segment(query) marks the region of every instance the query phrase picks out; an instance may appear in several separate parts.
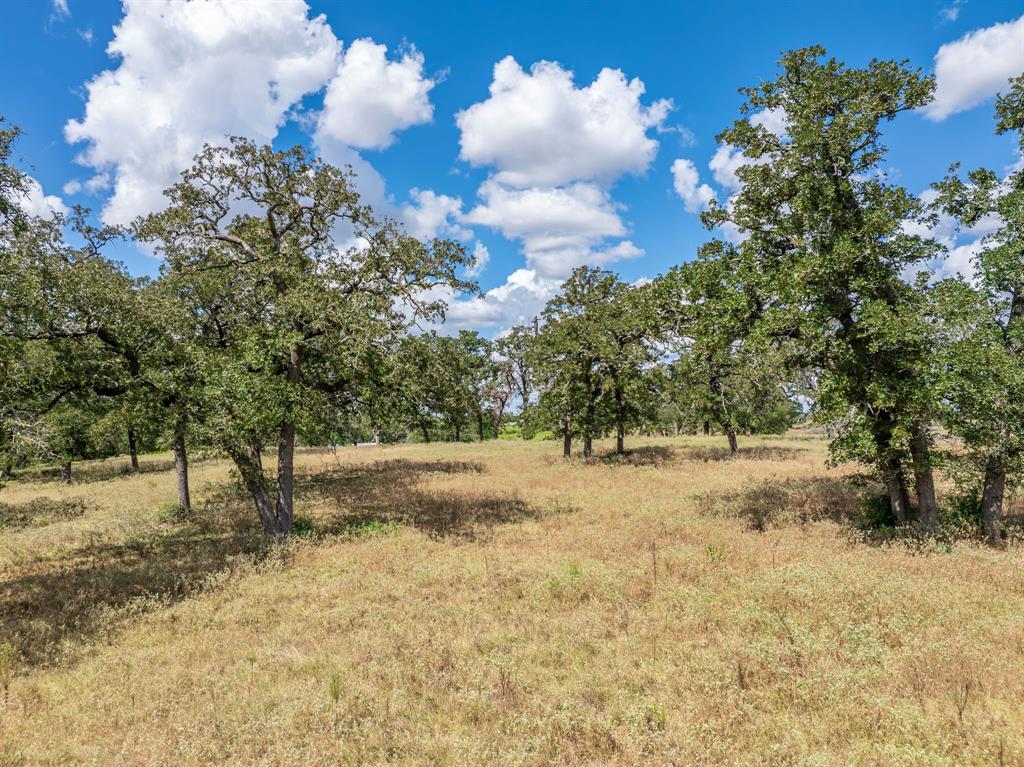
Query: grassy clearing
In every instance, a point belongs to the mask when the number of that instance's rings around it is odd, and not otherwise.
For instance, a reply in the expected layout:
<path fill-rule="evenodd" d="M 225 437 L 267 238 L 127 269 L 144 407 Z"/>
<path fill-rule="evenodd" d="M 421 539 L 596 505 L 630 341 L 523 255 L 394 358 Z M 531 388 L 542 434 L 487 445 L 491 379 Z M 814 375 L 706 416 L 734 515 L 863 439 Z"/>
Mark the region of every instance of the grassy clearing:
<path fill-rule="evenodd" d="M 173 472 L 166 469 L 130 476 L 79 473 L 83 480 L 66 488 L 50 481 L 15 482 L 0 491 L 6 509 L 36 503 L 33 521 L 5 526 L 0 541 L 0 633 L 17 650 L 0 719 L 0 765 L 68 764 L 279 765 L 1024 765 L 1024 577 L 1019 546 L 1000 552 L 965 542 L 934 549 L 872 544 L 850 534 L 851 489 L 824 469 L 824 446 L 813 438 L 753 439 L 738 460 L 728 460 L 718 439 L 649 440 L 627 457 L 565 463 L 553 442 L 419 445 L 303 453 L 297 495 L 303 534 L 281 550 L 265 552 L 247 502 L 230 481 L 228 464 L 211 460 L 195 466 L 196 521 L 176 522 L 161 510 L 174 500 Z M 41 498 L 83 513 L 47 516 Z"/>

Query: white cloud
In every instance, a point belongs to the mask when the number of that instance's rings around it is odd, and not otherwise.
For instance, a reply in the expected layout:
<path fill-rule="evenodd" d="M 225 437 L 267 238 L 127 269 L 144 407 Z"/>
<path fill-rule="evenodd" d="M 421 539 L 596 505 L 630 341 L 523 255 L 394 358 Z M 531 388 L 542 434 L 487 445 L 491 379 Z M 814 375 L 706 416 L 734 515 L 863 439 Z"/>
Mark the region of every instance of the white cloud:
<path fill-rule="evenodd" d="M 706 208 L 715 197 L 714 191 L 706 184 L 699 184 L 699 173 L 692 161 L 680 158 L 674 161 L 671 167 L 675 191 L 683 201 L 685 209 L 691 213 L 697 213 Z"/>
<path fill-rule="evenodd" d="M 76 194 L 84 190 L 87 194 L 93 194 L 110 188 L 112 183 L 109 172 L 102 172 L 94 175 L 84 182 L 78 179 L 73 179 L 64 184 L 62 188 L 65 194 Z"/>
<path fill-rule="evenodd" d="M 285 0 L 272 4 L 256 3 L 241 5 L 220 0 L 184 2 L 128 0 L 107 53 L 120 59 L 116 68 L 101 73 L 86 85 L 87 99 L 84 118 L 67 122 L 65 133 L 69 142 L 87 142 L 80 163 L 113 174 L 114 192 L 101 215 L 107 223 L 126 223 L 135 216 L 162 207 L 162 190 L 171 184 L 205 142 L 223 142 L 225 134 L 240 134 L 265 143 L 273 139 L 292 105 L 327 82 L 336 69 L 339 44 L 323 16 L 310 19 L 303 0 Z"/>
<path fill-rule="evenodd" d="M 966 0 L 954 0 L 951 4 L 945 6 L 940 9 L 940 19 L 945 23 L 950 23 L 955 21 L 958 19 L 961 8 L 965 1 Z"/>
<path fill-rule="evenodd" d="M 52 0 L 53 13 L 52 18 L 59 20 L 70 17 L 71 13 L 67 0 Z"/>
<path fill-rule="evenodd" d="M 387 59 L 387 47 L 366 39 L 358 39 L 351 44 L 340 60 L 336 74 L 329 84 L 317 128 L 317 139 L 329 138 L 354 147 L 365 149 L 382 149 L 394 143 L 396 132 L 414 125 L 430 122 L 434 113 L 428 94 L 437 82 L 423 76 L 424 56 L 413 47 L 409 47 L 396 62 Z"/>
<path fill-rule="evenodd" d="M 538 61 L 527 74 L 511 55 L 495 64 L 489 98 L 457 114 L 456 120 L 461 132 L 461 158 L 475 166 L 492 165 L 497 169 L 496 180 L 513 187 L 556 186 L 580 180 L 608 183 L 624 173 L 643 173 L 655 156 L 659 143 L 646 135 L 651 128 L 661 128 L 672 106 L 669 100 L 658 100 L 647 106 L 641 103 L 645 85 L 638 79 L 628 80 L 620 70 L 606 68 L 586 87 L 576 88 L 572 73 L 556 62 Z"/>
<path fill-rule="evenodd" d="M 490 254 L 488 248 L 483 243 L 478 241 L 475 246 L 472 254 L 474 259 L 473 265 L 465 271 L 467 276 L 475 278 L 480 276 L 486 269 L 490 260 Z"/>
<path fill-rule="evenodd" d="M 557 294 L 561 281 L 540 276 L 536 271 L 529 269 L 519 269 L 510 274 L 506 279 L 505 283 L 488 291 L 481 296 L 460 300 L 449 293 L 442 296 L 448 303 L 445 322 L 442 328 L 445 332 L 456 332 L 462 328 L 509 328 L 515 325 L 530 323 L 543 309 L 548 300 Z"/>
<path fill-rule="evenodd" d="M 462 218 L 467 223 L 487 226 L 500 231 L 506 238 L 519 240 L 529 267 L 545 278 L 564 279 L 578 266 L 585 264 L 605 264 L 642 255 L 642 251 L 629 241 L 622 241 L 608 247 L 602 247 L 607 239 L 625 236 L 627 229 L 619 215 L 619 208 L 606 191 L 594 184 L 582 182 L 563 187 L 512 189 L 489 179 L 479 191 L 481 202 Z"/>
<path fill-rule="evenodd" d="M 460 240 L 469 240 L 473 238 L 473 232 L 461 226 L 456 222 L 462 213 L 462 201 L 460 197 L 453 197 L 432 191 L 413 188 L 410 192 L 411 202 L 402 207 L 399 216 L 410 235 L 422 240 L 431 240 L 437 236 L 450 237 Z"/>
<path fill-rule="evenodd" d="M 59 196 L 45 194 L 39 182 L 31 177 L 25 177 L 25 193 L 17 198 L 17 203 L 22 210 L 29 215 L 45 218 L 50 218 L 57 214 L 67 215 L 68 209 Z"/>
<path fill-rule="evenodd" d="M 974 107 L 1006 87 L 1008 79 L 1024 72 L 1024 15 L 1016 20 L 973 31 L 955 41 L 941 46 L 935 56 L 936 91 L 934 100 L 922 110 L 932 120 L 941 121 L 955 113 Z"/>

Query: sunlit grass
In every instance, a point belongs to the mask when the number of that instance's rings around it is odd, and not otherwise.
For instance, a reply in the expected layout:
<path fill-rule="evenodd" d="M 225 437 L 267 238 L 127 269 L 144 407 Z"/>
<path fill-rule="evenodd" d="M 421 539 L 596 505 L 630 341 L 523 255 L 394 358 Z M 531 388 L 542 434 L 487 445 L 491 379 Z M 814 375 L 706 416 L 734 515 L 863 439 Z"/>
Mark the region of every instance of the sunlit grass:
<path fill-rule="evenodd" d="M 995 550 L 965 542 L 934 549 L 864 544 L 831 508 L 850 499 L 810 496 L 827 475 L 820 441 L 797 437 L 747 439 L 749 450 L 730 461 L 717 438 L 638 440 L 630 457 L 564 462 L 555 442 L 415 445 L 300 454 L 297 505 L 303 533 L 284 549 L 264 550 L 250 506 L 230 481 L 226 462 L 204 461 L 194 468 L 197 520 L 178 523 L 163 510 L 175 499 L 173 472 L 161 471 L 72 484 L 14 482 L 0 491 L 0 503 L 20 505 L 38 497 L 81 500 L 84 514 L 4 530 L 0 545 L 0 640 L 17 649 L 6 708 L 0 710 L 0 765 L 17 764 L 790 765 L 1011 765 L 1024 763 L 1024 593 L 1020 548 Z M 779 488 L 786 499 L 806 485 L 810 512 L 757 520 L 742 506 L 717 510 L 715 500 L 746 487 Z"/>

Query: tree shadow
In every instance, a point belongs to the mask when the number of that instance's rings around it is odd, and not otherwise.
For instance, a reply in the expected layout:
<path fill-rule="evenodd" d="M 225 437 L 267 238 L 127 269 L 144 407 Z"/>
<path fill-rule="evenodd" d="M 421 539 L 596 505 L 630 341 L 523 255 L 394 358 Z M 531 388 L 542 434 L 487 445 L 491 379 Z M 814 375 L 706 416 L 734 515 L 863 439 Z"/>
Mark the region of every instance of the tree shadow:
<path fill-rule="evenodd" d="M 172 458 L 141 457 L 138 471 L 133 470 L 127 457 L 122 456 L 117 458 L 93 461 L 73 462 L 71 484 L 85 484 L 152 473 L 172 471 L 176 467 Z M 17 481 L 30 482 L 43 482 L 60 480 L 61 470 L 59 466 L 45 466 L 21 470 L 16 475 Z M 208 459 L 206 455 L 189 456 L 190 465 L 194 465 Z"/>
<path fill-rule="evenodd" d="M 703 462 L 711 462 L 737 460 L 766 461 L 785 461 L 797 459 L 803 454 L 808 452 L 808 448 L 798 448 L 763 446 L 748 446 L 739 448 L 737 454 L 731 454 L 727 447 L 715 448 L 691 448 L 680 451 L 679 460 Z"/>
<path fill-rule="evenodd" d="M 836 477 L 822 477 L 780 480 L 768 479 L 732 492 L 709 493 L 697 501 L 705 513 L 736 517 L 745 520 L 748 530 L 763 533 L 770 529 L 804 525 L 828 519 L 842 526 L 852 542 L 878 546 L 898 544 L 920 553 L 947 550 L 957 541 L 983 541 L 980 516 L 947 507 L 942 509 L 938 528 L 926 528 L 918 522 L 899 524 L 891 508 L 883 486 L 868 475 L 855 474 Z M 1016 496 L 1007 499 L 1002 521 L 1005 543 L 1024 544 L 1024 497 Z"/>
<path fill-rule="evenodd" d="M 738 460 L 771 461 L 783 461 L 792 460 L 807 452 L 808 448 L 790 448 L 761 446 L 741 447 L 736 455 L 731 454 L 728 448 L 681 448 L 666 446 L 642 446 L 619 454 L 608 452 L 595 457 L 589 461 L 595 463 L 644 467 L 661 467 L 682 461 L 701 462 Z"/>
<path fill-rule="evenodd" d="M 394 459 L 367 464 L 340 464 L 330 472 L 313 472 L 296 476 L 296 506 L 309 504 L 322 511 L 315 521 L 317 530 L 326 534 L 344 533 L 369 523 L 410 525 L 435 538 L 475 540 L 497 526 L 541 518 L 565 510 L 558 507 L 539 507 L 526 502 L 514 493 L 497 494 L 458 489 L 427 489 L 423 481 L 432 474 L 483 473 L 483 464 L 463 461 L 420 461 Z"/>
<path fill-rule="evenodd" d="M 0 528 L 14 528 L 41 527 L 56 522 L 72 519 L 84 515 L 86 510 L 84 501 L 77 499 L 56 499 L 42 497 L 16 504 L 0 502 Z"/>
<path fill-rule="evenodd" d="M 250 499 L 238 483 L 229 481 L 212 490 L 190 520 L 162 522 L 153 532 L 119 543 L 90 544 L 61 557 L 43 557 L 0 575 L 0 642 L 12 644 L 24 664 L 42 666 L 64 662 L 87 650 L 90 642 L 118 631 L 126 617 L 175 603 L 223 583 L 223 575 L 287 551 L 265 543 Z M 422 462 L 395 460 L 369 464 L 340 465 L 328 471 L 302 473 L 296 476 L 296 509 L 302 520 L 311 513 L 318 535 L 347 534 L 376 525 L 409 524 L 436 538 L 473 541 L 497 526 L 566 511 L 558 506 L 536 507 L 515 496 L 451 490 L 433 490 L 422 486 L 430 474 L 481 473 L 481 464 L 452 461 Z"/>
<path fill-rule="evenodd" d="M 252 512 L 241 516 L 237 507 L 217 501 L 200 509 L 193 520 L 162 525 L 160 530 L 119 543 L 101 543 L 79 547 L 72 553 L 58 557 L 45 557 L 22 567 L 12 576 L 0 577 L 0 641 L 13 645 L 25 664 L 48 665 L 79 653 L 98 635 L 116 630 L 119 623 L 118 612 L 129 607 L 138 612 L 170 604 L 209 588 L 212 576 L 263 553 L 266 548 Z"/>

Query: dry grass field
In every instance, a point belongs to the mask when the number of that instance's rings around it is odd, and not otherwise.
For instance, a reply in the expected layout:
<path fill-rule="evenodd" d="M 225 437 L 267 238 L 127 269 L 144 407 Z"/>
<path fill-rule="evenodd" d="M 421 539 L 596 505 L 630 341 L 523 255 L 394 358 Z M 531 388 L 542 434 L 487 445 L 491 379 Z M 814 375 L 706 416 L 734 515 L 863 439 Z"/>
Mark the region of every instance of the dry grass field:
<path fill-rule="evenodd" d="M 972 543 L 882 544 L 854 527 L 859 489 L 825 467 L 825 446 L 811 436 L 747 439 L 741 457 L 729 461 L 719 438 L 640 440 L 626 460 L 561 461 L 556 442 L 417 445 L 302 453 L 296 500 L 303 533 L 285 547 L 263 548 L 252 511 L 221 460 L 194 465 L 195 520 L 179 521 L 165 511 L 174 499 L 174 478 L 165 456 L 147 457 L 141 475 L 121 475 L 119 462 L 79 466 L 75 484 L 20 480 L 0 490 L 0 693 L 0 765 L 950 765 L 1024 765 L 1024 548 L 994 550 Z"/>

